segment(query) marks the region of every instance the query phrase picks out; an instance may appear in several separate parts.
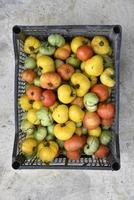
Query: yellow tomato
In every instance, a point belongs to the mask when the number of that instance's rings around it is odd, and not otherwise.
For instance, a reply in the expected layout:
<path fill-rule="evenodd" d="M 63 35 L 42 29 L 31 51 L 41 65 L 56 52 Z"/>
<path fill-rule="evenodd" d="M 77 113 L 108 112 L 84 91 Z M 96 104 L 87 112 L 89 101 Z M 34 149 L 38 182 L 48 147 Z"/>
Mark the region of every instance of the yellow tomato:
<path fill-rule="evenodd" d="M 88 130 L 88 134 L 92 136 L 99 137 L 101 134 L 101 128 L 99 127 L 95 128 L 97 129 Z"/>
<path fill-rule="evenodd" d="M 37 125 L 40 124 L 40 120 L 38 119 L 36 114 L 37 110 L 33 109 L 29 109 L 31 110 L 28 110 L 27 116 L 27 120 L 33 124 Z"/>
<path fill-rule="evenodd" d="M 51 57 L 44 55 L 40 56 L 37 60 L 37 67 L 41 68 L 42 72 L 42 73 L 51 72 L 55 71 L 55 67 L 53 59 Z"/>
<path fill-rule="evenodd" d="M 77 105 L 72 105 L 69 109 L 69 118 L 73 121 L 77 123 L 82 121 L 84 117 L 84 113 L 85 114 L 83 110 Z"/>
<path fill-rule="evenodd" d="M 24 44 L 24 52 L 28 54 L 34 53 L 38 51 L 38 49 L 41 45 L 41 43 L 36 37 L 32 36 L 28 36 L 25 41 Z"/>
<path fill-rule="evenodd" d="M 22 141 L 21 146 L 22 153 L 28 156 L 32 156 L 33 154 L 34 153 L 35 153 L 37 145 L 38 144 L 36 140 L 32 138 L 27 138 Z"/>
<path fill-rule="evenodd" d="M 57 143 L 53 141 L 49 141 L 49 142 L 44 141 L 40 143 L 38 147 L 38 157 L 39 157 L 41 161 L 46 162 L 51 162 L 56 156 L 58 152 L 59 148 Z"/>
<path fill-rule="evenodd" d="M 59 105 L 57 106 L 52 114 L 53 119 L 58 123 L 65 123 L 68 119 L 68 107 L 66 105 L 62 104 L 63 105 Z"/>
<path fill-rule="evenodd" d="M 40 110 L 40 108 L 44 107 L 43 106 L 43 105 L 42 101 L 38 100 L 36 101 L 34 101 L 33 104 L 33 109 Z"/>
<path fill-rule="evenodd" d="M 54 128 L 54 134 L 56 138 L 63 141 L 67 140 L 71 138 L 75 131 L 76 127 L 75 123 L 71 121 L 68 121 L 64 124 L 56 124 Z"/>
<path fill-rule="evenodd" d="M 19 104 L 22 109 L 27 111 L 28 110 L 32 108 L 32 104 L 31 104 L 29 99 L 26 94 L 25 94 L 21 96 L 19 100 Z"/>

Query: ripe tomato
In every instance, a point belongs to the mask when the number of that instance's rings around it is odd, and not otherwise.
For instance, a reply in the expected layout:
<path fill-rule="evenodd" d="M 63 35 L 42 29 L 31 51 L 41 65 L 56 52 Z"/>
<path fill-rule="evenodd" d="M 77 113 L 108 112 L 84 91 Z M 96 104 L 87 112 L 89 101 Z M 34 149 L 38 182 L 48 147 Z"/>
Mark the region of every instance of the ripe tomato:
<path fill-rule="evenodd" d="M 74 150 L 76 151 L 67 151 L 66 154 L 68 159 L 73 160 L 79 160 L 80 156 L 79 150 Z"/>
<path fill-rule="evenodd" d="M 95 156 L 98 158 L 102 158 L 106 157 L 109 152 L 109 148 L 108 147 L 104 145 L 100 145 L 99 149 L 95 152 Z"/>
<path fill-rule="evenodd" d="M 109 92 L 108 87 L 102 84 L 98 84 L 94 85 L 91 89 L 91 92 L 93 92 L 99 97 L 99 101 L 102 102 L 106 100 L 109 96 Z"/>
<path fill-rule="evenodd" d="M 70 45 L 68 44 L 66 44 L 62 47 L 60 47 L 56 49 L 55 54 L 54 53 L 55 58 L 63 60 L 65 60 L 70 56 L 71 50 Z"/>
<path fill-rule="evenodd" d="M 104 119 L 110 119 L 114 117 L 115 113 L 115 106 L 111 103 L 103 103 L 105 104 L 100 104 L 98 107 L 97 112 L 100 117 Z"/>
<path fill-rule="evenodd" d="M 81 136 L 76 135 L 72 136 L 68 141 L 67 139 L 64 143 L 64 146 L 67 151 L 73 151 L 77 150 L 81 148 L 85 145 L 86 141 L 86 137 L 85 136 Z"/>
<path fill-rule="evenodd" d="M 30 85 L 26 91 L 26 93 L 29 99 L 32 100 L 40 100 L 41 99 L 42 89 L 39 87 L 31 85 L 31 87 Z"/>
<path fill-rule="evenodd" d="M 85 61 L 91 58 L 93 55 L 94 54 L 92 48 L 90 46 L 86 45 L 84 45 L 80 46 L 77 50 L 77 56 L 81 61 Z"/>
<path fill-rule="evenodd" d="M 32 84 L 36 76 L 36 74 L 33 70 L 29 69 L 25 70 L 24 70 L 21 75 L 23 81 L 26 81 L 27 83 Z"/>
<path fill-rule="evenodd" d="M 84 115 L 83 123 L 84 127 L 91 130 L 96 128 L 100 125 L 101 121 L 99 116 L 98 116 L 96 112 L 86 112 L 85 117 Z"/>
<path fill-rule="evenodd" d="M 53 105 L 56 101 L 56 96 L 54 92 L 55 91 L 50 90 L 46 90 L 42 92 L 42 97 L 41 95 L 42 102 L 44 105 L 44 106 L 48 107 Z"/>
<path fill-rule="evenodd" d="M 101 124 L 104 126 L 111 126 L 113 121 L 113 118 L 109 119 L 103 119 L 101 120 Z"/>

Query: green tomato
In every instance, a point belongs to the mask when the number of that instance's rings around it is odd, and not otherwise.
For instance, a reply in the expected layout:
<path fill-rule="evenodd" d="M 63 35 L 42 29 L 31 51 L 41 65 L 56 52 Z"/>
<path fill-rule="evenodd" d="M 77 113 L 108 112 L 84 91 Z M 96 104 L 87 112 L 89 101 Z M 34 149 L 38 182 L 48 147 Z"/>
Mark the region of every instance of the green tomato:
<path fill-rule="evenodd" d="M 26 58 L 26 60 L 24 61 L 24 65 L 25 69 L 34 69 L 36 66 L 36 62 L 34 58 L 30 57 Z"/>
<path fill-rule="evenodd" d="M 87 143 L 84 147 L 84 153 L 87 155 L 93 155 L 94 152 L 90 150 L 92 149 L 90 147 Z"/>
<path fill-rule="evenodd" d="M 44 126 L 49 126 L 53 124 L 53 121 L 51 113 L 49 112 L 47 108 L 44 107 L 42 108 L 38 111 L 37 111 L 36 115 L 37 113 L 37 117 L 40 121 L 41 119 L 41 125 Z"/>
<path fill-rule="evenodd" d="M 85 135 L 88 133 L 88 129 L 83 127 L 82 128 L 82 134 Z"/>
<path fill-rule="evenodd" d="M 64 147 L 64 142 L 58 139 L 56 140 L 60 148 L 63 149 Z"/>
<path fill-rule="evenodd" d="M 102 131 L 100 138 L 100 140 L 101 144 L 106 145 L 111 141 L 112 136 L 110 131 L 106 130 Z"/>
<path fill-rule="evenodd" d="M 43 54 L 41 55 L 46 55 L 50 56 L 54 54 L 55 50 L 55 47 L 51 46 L 47 43 L 46 43 L 42 44 L 42 45 L 39 49 L 39 53 Z"/>
<path fill-rule="evenodd" d="M 46 138 L 47 141 L 53 141 L 54 139 L 54 135 L 47 135 Z"/>
<path fill-rule="evenodd" d="M 55 124 L 53 124 L 47 127 L 48 134 L 54 135 L 53 131 L 54 129 Z"/>
<path fill-rule="evenodd" d="M 34 138 L 38 141 L 42 141 L 47 135 L 47 129 L 44 127 L 39 127 L 34 133 Z"/>
<path fill-rule="evenodd" d="M 95 93 L 90 92 L 88 93 L 84 96 L 84 100 L 83 101 L 86 108 L 89 106 L 93 106 L 97 104 L 99 102 L 99 98 L 98 97 Z"/>
<path fill-rule="evenodd" d="M 76 68 L 79 68 L 80 64 L 81 63 L 79 59 L 75 57 L 74 53 L 73 55 L 70 56 L 72 57 L 67 58 L 66 63 L 71 65 Z"/>
<path fill-rule="evenodd" d="M 44 118 L 47 114 L 48 116 L 48 109 L 45 107 L 41 108 L 37 113 L 37 115 L 38 119 L 43 120 L 41 119 L 46 119 Z"/>
<path fill-rule="evenodd" d="M 34 85 L 40 87 L 40 77 L 36 77 L 34 80 Z"/>
<path fill-rule="evenodd" d="M 34 125 L 26 119 L 24 119 L 21 123 L 21 128 L 19 128 L 23 131 L 21 132 L 25 132 L 25 133 L 29 131 L 31 133 L 34 128 Z"/>
<path fill-rule="evenodd" d="M 87 139 L 87 145 L 85 145 L 84 150 L 85 154 L 87 155 L 91 155 L 95 153 L 99 147 L 99 139 L 97 137 L 91 136 Z"/>
<path fill-rule="evenodd" d="M 64 65 L 64 62 L 62 60 L 58 59 L 57 60 L 56 58 L 55 63 L 56 68 L 60 67 L 63 63 Z"/>
<path fill-rule="evenodd" d="M 59 34 L 51 34 L 50 36 L 49 34 L 48 41 L 50 45 L 60 47 L 64 46 L 65 42 L 65 41 L 64 37 Z"/>
<path fill-rule="evenodd" d="M 82 126 L 82 122 L 78 122 L 77 124 L 76 122 L 76 127 L 79 128 Z"/>

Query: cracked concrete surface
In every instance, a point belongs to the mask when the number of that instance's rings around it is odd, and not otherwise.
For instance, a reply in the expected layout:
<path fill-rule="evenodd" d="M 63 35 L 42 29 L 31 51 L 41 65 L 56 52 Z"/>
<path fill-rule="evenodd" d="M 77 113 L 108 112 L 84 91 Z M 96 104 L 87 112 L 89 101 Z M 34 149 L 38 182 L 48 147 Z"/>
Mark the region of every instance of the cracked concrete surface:
<path fill-rule="evenodd" d="M 134 106 L 134 93 L 134 69 L 133 71 L 134 64 L 133 51 L 134 53 L 134 1 L 132 0 L 125 1 L 121 0 L 65 0 L 38 0 L 0 0 L 0 106 L 0 188 L 0 200 L 68 200 L 85 200 L 83 199 L 96 200 L 102 199 L 107 200 L 134 200 L 134 158 L 133 154 L 134 144 L 134 128 L 133 124 L 134 116 L 133 112 Z M 118 24 L 122 25 L 123 31 L 122 49 L 120 71 L 121 75 L 120 100 L 120 138 L 121 160 L 121 170 L 116 172 L 104 171 L 75 171 L 37 170 L 15 171 L 11 168 L 11 163 L 12 149 L 14 138 L 14 85 L 14 58 L 12 40 L 12 27 L 16 24 L 26 25 L 65 24 Z"/>

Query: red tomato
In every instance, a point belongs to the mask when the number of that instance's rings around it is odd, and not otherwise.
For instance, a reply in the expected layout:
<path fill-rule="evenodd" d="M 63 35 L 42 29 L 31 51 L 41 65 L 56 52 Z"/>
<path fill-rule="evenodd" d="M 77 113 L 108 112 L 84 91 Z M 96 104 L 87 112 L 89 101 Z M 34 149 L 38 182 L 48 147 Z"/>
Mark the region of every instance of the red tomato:
<path fill-rule="evenodd" d="M 73 160 L 79 160 L 80 156 L 79 150 L 74 150 L 76 151 L 67 151 L 66 154 L 68 159 Z"/>
<path fill-rule="evenodd" d="M 42 104 L 43 102 L 44 106 L 48 107 L 53 105 L 54 104 L 56 100 L 56 96 L 54 92 L 51 90 L 45 90 L 42 94 L 41 100 L 42 98 Z"/>
<path fill-rule="evenodd" d="M 101 124 L 104 126 L 111 126 L 113 122 L 113 118 L 109 119 L 103 119 L 101 120 Z"/>
<path fill-rule="evenodd" d="M 33 70 L 29 69 L 25 70 L 24 70 L 21 75 L 23 81 L 26 81 L 27 83 L 32 84 L 36 76 L 36 74 Z"/>
<path fill-rule="evenodd" d="M 80 46 L 77 50 L 77 56 L 81 61 L 85 61 L 91 58 L 93 55 L 94 54 L 92 48 L 90 46 L 86 45 L 84 45 Z"/>
<path fill-rule="evenodd" d="M 103 103 L 105 104 L 100 104 L 98 107 L 97 112 L 100 117 L 104 119 L 110 119 L 114 117 L 115 113 L 115 106 L 111 103 Z"/>
<path fill-rule="evenodd" d="M 106 100 L 109 96 L 109 94 L 108 87 L 102 84 L 98 84 L 94 85 L 91 89 L 91 92 L 93 92 L 99 97 L 99 101 L 101 102 Z"/>
<path fill-rule="evenodd" d="M 106 157 L 109 152 L 109 148 L 108 147 L 104 145 L 100 145 L 99 149 L 95 152 L 95 156 L 98 158 L 102 158 Z"/>
<path fill-rule="evenodd" d="M 67 151 L 73 151 L 78 150 L 84 146 L 86 142 L 86 137 L 85 136 L 81 136 L 75 135 L 73 136 L 68 140 L 64 142 L 64 146 Z"/>
<path fill-rule="evenodd" d="M 59 67 L 58 67 L 57 71 L 59 75 L 60 75 L 63 80 L 69 80 L 74 72 L 76 71 L 74 69 L 71 65 L 67 64 L 63 64 Z"/>
<path fill-rule="evenodd" d="M 99 117 L 96 112 L 86 112 L 85 117 L 84 115 L 83 123 L 84 127 L 91 130 L 96 128 L 100 125 L 101 121 Z"/>
<path fill-rule="evenodd" d="M 39 87 L 31 85 L 32 86 L 29 86 L 26 92 L 27 95 L 30 100 L 40 100 L 42 92 L 42 89 Z"/>

